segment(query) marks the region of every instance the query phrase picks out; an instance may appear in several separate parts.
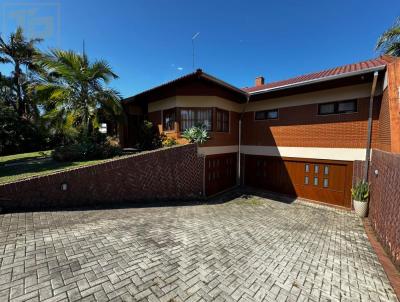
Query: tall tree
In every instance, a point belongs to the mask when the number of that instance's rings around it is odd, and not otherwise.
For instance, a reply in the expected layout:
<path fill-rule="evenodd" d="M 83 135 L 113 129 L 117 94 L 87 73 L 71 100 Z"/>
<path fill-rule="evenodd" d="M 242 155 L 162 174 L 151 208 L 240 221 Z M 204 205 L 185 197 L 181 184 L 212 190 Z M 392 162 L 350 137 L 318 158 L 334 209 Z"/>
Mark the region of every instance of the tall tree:
<path fill-rule="evenodd" d="M 66 123 L 72 124 L 76 127 L 81 129 L 88 134 L 92 133 L 94 128 L 98 128 L 98 113 L 100 108 L 109 112 L 115 116 L 119 116 L 122 111 L 119 93 L 113 89 L 107 88 L 107 84 L 113 79 L 118 78 L 106 61 L 100 60 L 90 62 L 86 54 L 81 55 L 71 51 L 53 50 L 46 54 L 41 56 L 39 60 L 39 64 L 46 72 L 42 73 L 35 87 L 36 93 L 49 100 L 50 104 L 48 104 L 49 110 L 48 114 L 60 118 Z"/>
<path fill-rule="evenodd" d="M 383 33 L 378 40 L 376 47 L 376 50 L 379 50 L 384 53 L 390 55 L 398 57 L 400 57 L 400 17 L 398 17 L 396 21 L 393 25 L 393 26 Z"/>
<path fill-rule="evenodd" d="M 36 109 L 30 101 L 27 91 L 29 83 L 31 71 L 35 70 L 34 58 L 38 53 L 35 45 L 43 40 L 35 38 L 33 39 L 29 39 L 24 36 L 22 28 L 18 27 L 15 33 L 11 33 L 7 42 L 0 36 L 0 63 L 9 63 L 13 65 L 13 71 L 11 76 L 8 80 L 12 93 L 7 95 L 9 96 L 14 95 L 15 96 L 7 101 L 14 107 L 20 117 L 27 117 L 28 114 L 36 111 Z M 4 85 L 6 79 L 3 76 L 2 81 Z M 23 67 L 25 67 L 26 72 L 23 72 Z"/>

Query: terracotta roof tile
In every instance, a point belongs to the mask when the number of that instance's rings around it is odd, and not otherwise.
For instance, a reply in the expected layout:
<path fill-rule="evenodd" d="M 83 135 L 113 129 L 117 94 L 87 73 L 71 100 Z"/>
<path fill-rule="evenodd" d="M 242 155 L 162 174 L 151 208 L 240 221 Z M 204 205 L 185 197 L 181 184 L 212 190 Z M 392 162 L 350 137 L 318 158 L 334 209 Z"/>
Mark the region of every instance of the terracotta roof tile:
<path fill-rule="evenodd" d="M 347 73 L 359 71 L 375 67 L 383 66 L 387 65 L 388 61 L 385 57 L 380 57 L 378 58 L 369 60 L 351 64 L 349 64 L 321 71 L 298 76 L 289 79 L 268 83 L 260 86 L 256 86 L 243 88 L 244 91 L 249 92 L 255 92 L 261 90 L 275 88 L 288 85 L 300 83 L 306 81 L 321 79 L 331 76 L 339 75 Z"/>

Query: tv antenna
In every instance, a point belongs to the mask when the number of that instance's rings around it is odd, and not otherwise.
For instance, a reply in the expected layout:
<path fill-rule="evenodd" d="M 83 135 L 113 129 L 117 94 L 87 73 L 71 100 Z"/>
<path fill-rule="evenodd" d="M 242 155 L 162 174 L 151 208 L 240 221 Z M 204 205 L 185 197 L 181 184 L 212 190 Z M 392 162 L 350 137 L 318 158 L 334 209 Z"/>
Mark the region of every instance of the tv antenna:
<path fill-rule="evenodd" d="M 192 36 L 192 67 L 194 71 L 195 68 L 195 39 L 199 36 L 200 32 L 198 32 Z"/>

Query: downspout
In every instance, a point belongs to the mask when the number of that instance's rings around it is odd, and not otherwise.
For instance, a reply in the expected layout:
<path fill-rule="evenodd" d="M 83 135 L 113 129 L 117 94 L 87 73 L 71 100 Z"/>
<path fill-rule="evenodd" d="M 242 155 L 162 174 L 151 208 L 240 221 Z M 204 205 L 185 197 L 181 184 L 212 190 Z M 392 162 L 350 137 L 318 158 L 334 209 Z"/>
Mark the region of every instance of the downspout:
<path fill-rule="evenodd" d="M 246 96 L 246 102 L 240 115 L 239 119 L 238 128 L 239 126 L 238 133 L 238 163 L 237 168 L 238 166 L 237 175 L 238 175 L 237 180 L 237 185 L 240 185 L 241 181 L 241 139 L 242 125 L 242 121 L 245 110 L 250 99 L 250 94 L 247 93 Z"/>
<path fill-rule="evenodd" d="M 364 171 L 364 179 L 367 183 L 368 179 L 368 175 L 371 150 L 372 127 L 372 123 L 373 105 L 376 88 L 377 81 L 378 75 L 378 71 L 375 71 L 373 76 L 374 76 L 371 90 L 371 94 L 369 102 L 368 128 L 367 140 L 366 151 L 365 162 Z"/>

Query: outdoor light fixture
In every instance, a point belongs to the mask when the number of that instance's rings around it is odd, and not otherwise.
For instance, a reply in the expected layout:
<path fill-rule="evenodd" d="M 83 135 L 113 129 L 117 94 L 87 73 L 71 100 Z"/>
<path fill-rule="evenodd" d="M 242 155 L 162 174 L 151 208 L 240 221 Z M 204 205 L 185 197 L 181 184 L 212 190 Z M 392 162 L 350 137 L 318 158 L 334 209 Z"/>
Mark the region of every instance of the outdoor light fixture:
<path fill-rule="evenodd" d="M 68 187 L 68 184 L 67 183 L 63 183 L 62 185 L 61 183 L 61 190 L 63 191 L 67 191 Z"/>
<path fill-rule="evenodd" d="M 377 169 L 375 170 L 374 171 L 375 176 L 378 176 L 379 172 Z"/>

